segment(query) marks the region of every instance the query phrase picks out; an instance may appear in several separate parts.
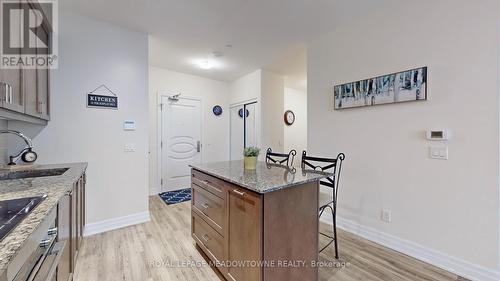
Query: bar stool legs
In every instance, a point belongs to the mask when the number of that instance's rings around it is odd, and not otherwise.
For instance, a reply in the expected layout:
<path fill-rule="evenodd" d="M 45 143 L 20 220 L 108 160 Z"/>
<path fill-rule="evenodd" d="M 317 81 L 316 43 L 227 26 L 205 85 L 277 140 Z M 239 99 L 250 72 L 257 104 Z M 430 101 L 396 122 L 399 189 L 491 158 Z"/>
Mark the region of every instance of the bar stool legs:
<path fill-rule="evenodd" d="M 334 243 L 335 251 L 335 258 L 339 260 L 338 249 L 337 237 L 336 220 L 336 214 L 334 208 L 333 208 L 330 204 L 326 205 L 320 207 L 319 219 L 327 207 L 331 210 L 332 217 L 333 223 L 332 228 L 333 232 L 333 236 L 331 236 L 325 233 L 320 232 L 320 234 L 330 239 L 329 243 L 326 245 L 319 251 L 320 253 L 333 243 Z"/>

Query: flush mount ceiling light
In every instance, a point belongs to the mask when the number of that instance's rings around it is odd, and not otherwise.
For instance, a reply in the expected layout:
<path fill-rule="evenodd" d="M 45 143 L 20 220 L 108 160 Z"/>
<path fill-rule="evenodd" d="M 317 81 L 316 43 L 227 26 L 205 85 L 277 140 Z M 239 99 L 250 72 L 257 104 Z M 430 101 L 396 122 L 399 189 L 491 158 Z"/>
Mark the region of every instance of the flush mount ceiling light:
<path fill-rule="evenodd" d="M 198 64 L 198 65 L 201 69 L 208 70 L 212 69 L 214 66 L 214 64 L 211 60 L 210 62 L 207 58 L 207 60 L 200 61 Z"/>
<path fill-rule="evenodd" d="M 212 54 L 204 57 L 201 57 L 189 59 L 188 63 L 193 66 L 200 69 L 204 70 L 223 69 L 225 66 L 224 62 L 220 59 L 224 54 L 221 52 L 214 51 Z"/>

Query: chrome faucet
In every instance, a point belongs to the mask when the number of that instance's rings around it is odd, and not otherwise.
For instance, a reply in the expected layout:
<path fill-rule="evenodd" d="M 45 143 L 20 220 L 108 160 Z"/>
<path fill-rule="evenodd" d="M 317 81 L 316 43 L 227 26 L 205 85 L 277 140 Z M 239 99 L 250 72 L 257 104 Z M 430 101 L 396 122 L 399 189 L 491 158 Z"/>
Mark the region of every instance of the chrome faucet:
<path fill-rule="evenodd" d="M 27 147 L 21 150 L 17 155 L 13 156 L 9 156 L 9 161 L 8 165 L 15 165 L 19 158 L 21 158 L 24 162 L 31 163 L 35 162 L 37 158 L 37 154 L 33 151 L 33 147 L 32 140 L 22 133 L 18 131 L 12 130 L 0 130 L 0 134 L 12 134 L 17 136 L 23 139 L 27 146 Z"/>

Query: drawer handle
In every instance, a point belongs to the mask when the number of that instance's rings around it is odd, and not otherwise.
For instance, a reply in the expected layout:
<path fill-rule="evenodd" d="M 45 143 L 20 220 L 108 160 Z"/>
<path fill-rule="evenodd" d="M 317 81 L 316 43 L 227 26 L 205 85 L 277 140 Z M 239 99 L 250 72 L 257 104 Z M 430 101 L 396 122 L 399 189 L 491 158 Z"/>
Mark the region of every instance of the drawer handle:
<path fill-rule="evenodd" d="M 206 234 L 202 236 L 202 239 L 206 242 L 208 242 L 210 239 L 208 235 Z"/>
<path fill-rule="evenodd" d="M 199 180 L 202 184 L 214 189 L 218 192 L 222 192 L 223 191 L 219 188 L 213 185 L 212 182 L 211 182 L 207 180 Z"/>
<path fill-rule="evenodd" d="M 51 235 L 56 235 L 58 232 L 58 228 L 56 227 L 52 228 L 51 227 L 48 231 L 48 235 L 53 236 Z"/>
<path fill-rule="evenodd" d="M 245 192 L 242 192 L 236 189 L 234 189 L 233 192 L 242 197 L 244 197 L 245 196 Z"/>
<path fill-rule="evenodd" d="M 205 203 L 202 205 L 204 209 L 209 209 L 210 207 L 210 205 L 206 203 Z"/>

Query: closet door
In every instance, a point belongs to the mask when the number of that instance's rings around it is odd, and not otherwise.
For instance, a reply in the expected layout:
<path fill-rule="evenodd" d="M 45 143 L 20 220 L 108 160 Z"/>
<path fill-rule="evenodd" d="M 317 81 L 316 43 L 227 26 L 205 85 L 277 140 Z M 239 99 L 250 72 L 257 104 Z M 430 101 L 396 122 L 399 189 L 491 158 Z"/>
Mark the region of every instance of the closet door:
<path fill-rule="evenodd" d="M 244 104 L 232 106 L 230 109 L 230 160 L 243 160 L 243 149 L 246 147 L 257 146 L 258 122 L 259 111 L 257 102 L 252 102 Z"/>
<path fill-rule="evenodd" d="M 235 106 L 230 108 L 230 160 L 243 160 L 244 135 L 244 122 L 243 118 L 239 116 L 239 110 L 243 110 L 243 106 Z"/>

